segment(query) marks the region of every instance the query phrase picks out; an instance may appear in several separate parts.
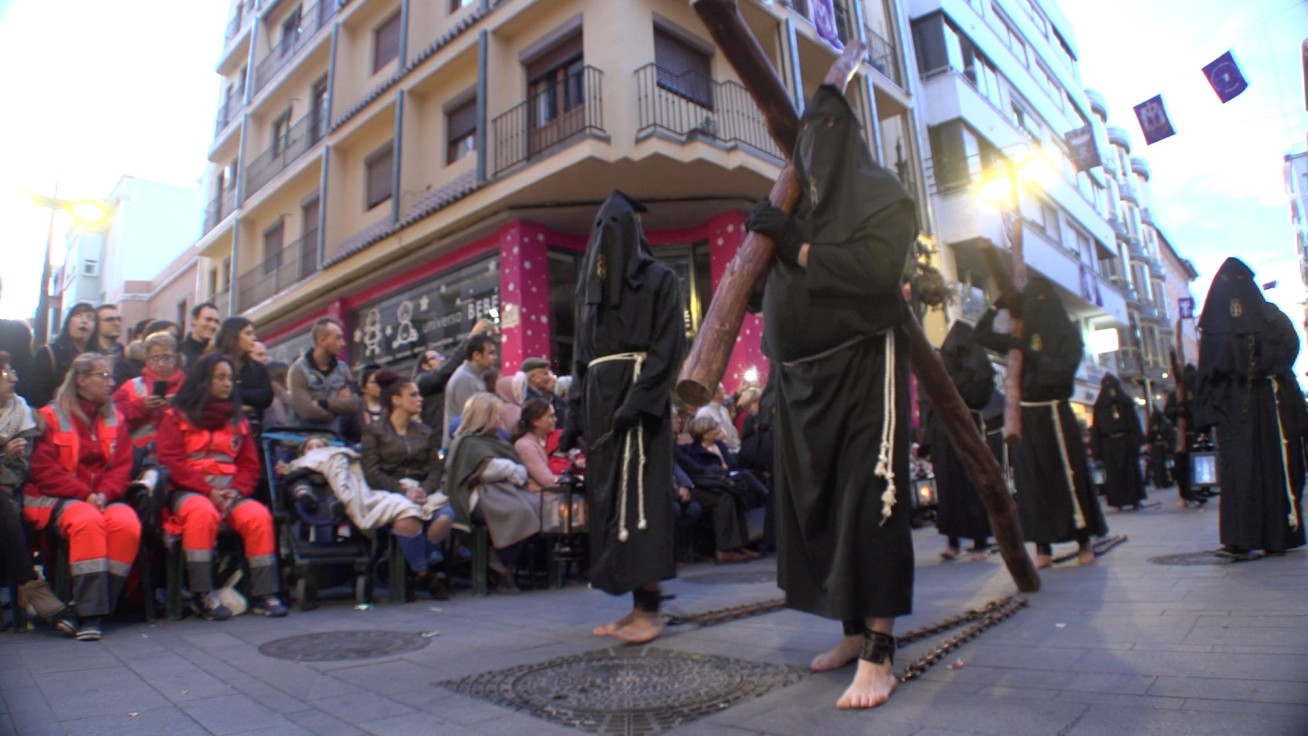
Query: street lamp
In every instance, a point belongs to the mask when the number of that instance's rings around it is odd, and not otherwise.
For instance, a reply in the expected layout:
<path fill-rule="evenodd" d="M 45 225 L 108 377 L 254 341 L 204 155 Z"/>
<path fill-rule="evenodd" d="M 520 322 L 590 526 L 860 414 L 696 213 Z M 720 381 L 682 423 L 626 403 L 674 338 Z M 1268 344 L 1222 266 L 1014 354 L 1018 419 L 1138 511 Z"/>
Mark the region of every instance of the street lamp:
<path fill-rule="evenodd" d="M 37 314 L 38 322 L 35 328 L 35 340 L 37 345 L 43 345 L 49 340 L 50 304 L 51 258 L 53 248 L 55 221 L 56 214 L 61 210 L 73 216 L 76 226 L 86 229 L 98 229 L 107 226 L 112 213 L 112 207 L 104 201 L 89 199 L 62 199 L 58 197 L 58 188 L 56 184 L 54 196 L 47 196 L 28 191 L 25 192 L 35 207 L 49 209 L 50 213 L 45 247 Z"/>

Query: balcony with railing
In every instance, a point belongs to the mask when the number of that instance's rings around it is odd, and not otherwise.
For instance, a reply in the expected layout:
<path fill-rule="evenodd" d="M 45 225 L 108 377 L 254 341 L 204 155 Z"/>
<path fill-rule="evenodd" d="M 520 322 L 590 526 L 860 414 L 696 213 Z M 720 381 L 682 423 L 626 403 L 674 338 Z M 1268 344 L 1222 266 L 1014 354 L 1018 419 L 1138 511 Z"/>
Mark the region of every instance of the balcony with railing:
<path fill-rule="evenodd" d="M 243 97 L 232 96 L 226 99 L 217 114 L 215 121 L 215 129 L 214 134 L 216 138 L 234 121 L 238 118 L 245 105 Z"/>
<path fill-rule="evenodd" d="M 235 210 L 235 187 L 228 187 L 210 201 L 205 212 L 203 233 L 207 233 L 214 229 L 223 219 Z"/>
<path fill-rule="evenodd" d="M 896 48 L 892 43 L 878 35 L 869 27 L 864 25 L 867 46 L 866 61 L 873 67 L 888 77 L 902 88 L 903 82 L 900 63 Z"/>
<path fill-rule="evenodd" d="M 1138 261 L 1145 262 L 1150 258 L 1142 243 L 1138 236 L 1127 236 L 1128 253 L 1131 258 Z"/>
<path fill-rule="evenodd" d="M 257 14 L 252 2 L 240 2 L 236 4 L 234 16 L 229 20 L 224 36 L 224 46 L 231 43 L 234 38 L 246 27 Z"/>
<path fill-rule="evenodd" d="M 238 278 L 237 310 L 244 312 L 282 292 L 319 271 L 318 256 L 319 233 L 314 230 L 306 233 L 304 237 L 285 246 L 249 271 Z"/>
<path fill-rule="evenodd" d="M 638 138 L 650 132 L 674 136 L 688 142 L 699 139 L 710 141 L 728 147 L 745 147 L 765 154 L 780 162 L 782 154 L 769 135 L 762 115 L 746 88 L 735 82 L 718 82 L 696 71 L 686 71 L 678 75 L 656 64 L 648 64 L 635 71 L 638 114 Z"/>
<path fill-rule="evenodd" d="M 310 112 L 288 128 L 285 134 L 274 141 L 273 145 L 262 153 L 247 166 L 245 172 L 245 198 L 250 197 L 280 173 L 286 169 L 323 138 L 323 127 L 319 118 L 314 112 Z"/>
<path fill-rule="evenodd" d="M 1120 198 L 1133 204 L 1139 205 L 1138 197 L 1134 185 L 1128 182 L 1123 182 L 1119 184 L 1119 194 Z"/>
<path fill-rule="evenodd" d="M 515 166 L 549 155 L 589 135 L 604 135 L 602 107 L 603 103 L 602 85 L 604 72 L 592 66 L 585 66 L 563 78 L 562 82 L 531 95 L 524 101 L 492 119 L 490 123 L 490 159 L 492 176 L 499 176 Z"/>
<path fill-rule="evenodd" d="M 305 9 L 300 17 L 300 22 L 295 33 L 285 35 L 271 48 L 269 53 L 256 65 L 252 90 L 256 93 L 263 89 L 318 33 L 337 12 L 341 0 L 322 0 Z"/>
<path fill-rule="evenodd" d="M 1123 220 L 1116 216 L 1109 216 L 1108 222 L 1114 233 L 1119 237 L 1125 239 L 1129 237 L 1129 230 Z"/>

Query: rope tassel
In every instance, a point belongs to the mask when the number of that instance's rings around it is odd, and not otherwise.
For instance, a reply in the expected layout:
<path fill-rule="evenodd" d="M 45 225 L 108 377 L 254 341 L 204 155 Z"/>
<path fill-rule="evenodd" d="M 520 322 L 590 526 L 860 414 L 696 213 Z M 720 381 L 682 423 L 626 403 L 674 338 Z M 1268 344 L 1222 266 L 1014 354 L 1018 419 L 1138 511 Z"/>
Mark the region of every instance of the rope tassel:
<path fill-rule="evenodd" d="M 880 525 L 883 525 L 891 517 L 896 500 L 895 474 L 893 469 L 894 445 L 894 430 L 896 419 L 895 380 L 894 374 L 895 348 L 894 335 L 892 329 L 885 332 L 886 340 L 883 391 L 886 408 L 883 413 L 881 435 L 880 451 L 874 475 L 885 480 L 888 485 L 881 495 L 882 508 Z"/>

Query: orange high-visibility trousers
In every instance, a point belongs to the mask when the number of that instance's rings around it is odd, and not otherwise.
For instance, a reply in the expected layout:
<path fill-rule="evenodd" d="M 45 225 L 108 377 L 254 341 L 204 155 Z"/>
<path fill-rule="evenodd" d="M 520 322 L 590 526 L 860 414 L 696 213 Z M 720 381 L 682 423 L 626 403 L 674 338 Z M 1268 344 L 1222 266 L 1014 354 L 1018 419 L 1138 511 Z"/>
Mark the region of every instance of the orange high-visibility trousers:
<path fill-rule="evenodd" d="M 189 586 L 192 591 L 204 593 L 214 589 L 213 574 L 213 553 L 223 520 L 217 508 L 207 496 L 188 492 L 178 502 L 169 526 L 177 525 L 181 527 L 182 546 L 186 558 Z M 232 508 L 227 525 L 241 536 L 251 576 L 251 594 L 257 596 L 275 593 L 278 589 L 275 560 L 275 532 L 271 513 L 262 503 L 249 499 L 242 499 Z"/>
<path fill-rule="evenodd" d="M 82 617 L 102 616 L 111 613 L 139 550 L 141 525 L 134 510 L 124 503 L 109 504 L 102 512 L 84 501 L 72 501 L 64 504 L 55 522 L 58 534 L 68 541 L 70 563 L 77 614 Z M 24 509 L 24 518 L 38 530 L 45 530 L 52 521 L 54 506 L 29 506 Z"/>

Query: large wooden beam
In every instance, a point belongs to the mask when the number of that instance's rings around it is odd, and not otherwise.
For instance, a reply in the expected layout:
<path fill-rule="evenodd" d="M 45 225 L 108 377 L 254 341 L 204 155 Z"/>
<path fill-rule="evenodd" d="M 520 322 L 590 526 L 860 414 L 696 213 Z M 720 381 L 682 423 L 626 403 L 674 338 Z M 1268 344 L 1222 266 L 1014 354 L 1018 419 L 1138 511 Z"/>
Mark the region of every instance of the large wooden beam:
<path fill-rule="evenodd" d="M 1029 593 L 1040 589 L 1040 578 L 1024 546 L 1016 508 L 998 463 L 984 442 L 937 352 L 930 344 L 915 318 L 906 325 L 910 340 L 910 356 L 913 369 L 982 498 L 1006 566 L 1019 590 Z M 752 291 L 765 278 L 775 247 L 769 238 L 751 232 L 723 276 L 683 369 L 677 389 L 682 398 L 695 405 L 703 404 L 723 375 Z M 799 120 L 786 92 L 732 0 L 690 0 L 693 7 L 768 119 L 768 128 L 775 141 L 788 158 L 792 156 L 796 135 L 778 136 L 799 129 Z M 854 42 L 846 49 L 825 80 L 843 89 L 864 53 L 860 43 Z M 797 196 L 793 167 L 786 165 L 771 193 L 773 203 L 789 213 Z"/>

